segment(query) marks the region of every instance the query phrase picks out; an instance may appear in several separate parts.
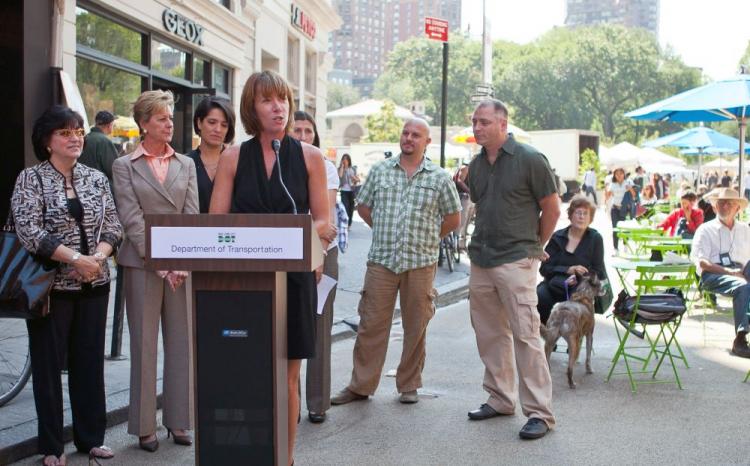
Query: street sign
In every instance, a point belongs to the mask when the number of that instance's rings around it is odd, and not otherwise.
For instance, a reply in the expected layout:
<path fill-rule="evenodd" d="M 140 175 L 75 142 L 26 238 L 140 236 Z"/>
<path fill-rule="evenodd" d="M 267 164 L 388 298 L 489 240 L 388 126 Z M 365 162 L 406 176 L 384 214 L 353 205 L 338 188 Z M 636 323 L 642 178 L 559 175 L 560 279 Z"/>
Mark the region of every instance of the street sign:
<path fill-rule="evenodd" d="M 449 25 L 448 21 L 436 18 L 429 17 L 425 17 L 425 33 L 428 38 L 444 42 L 448 42 L 448 33 Z"/>
<path fill-rule="evenodd" d="M 494 89 L 492 85 L 490 84 L 478 84 L 475 88 L 475 93 L 478 94 L 493 95 L 494 93 Z"/>
<path fill-rule="evenodd" d="M 478 103 L 490 97 L 489 95 L 483 94 L 474 94 L 470 96 L 470 99 L 471 103 Z"/>

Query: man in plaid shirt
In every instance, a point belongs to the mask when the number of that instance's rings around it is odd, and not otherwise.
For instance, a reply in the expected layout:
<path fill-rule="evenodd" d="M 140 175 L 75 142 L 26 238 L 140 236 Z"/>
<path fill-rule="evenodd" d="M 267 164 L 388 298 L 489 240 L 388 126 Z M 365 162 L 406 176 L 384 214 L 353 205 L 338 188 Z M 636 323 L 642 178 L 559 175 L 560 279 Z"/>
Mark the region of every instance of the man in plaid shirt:
<path fill-rule="evenodd" d="M 416 403 L 418 399 L 417 389 L 422 386 L 421 373 L 424 366 L 427 324 L 434 314 L 436 293 L 433 286 L 440 239 L 460 225 L 460 199 L 450 175 L 425 157 L 425 150 L 430 141 L 428 123 L 417 118 L 406 121 L 400 139 L 401 155 L 383 161 L 374 166 L 358 196 L 358 214 L 374 231 L 359 308 L 360 321 L 353 357 L 353 369 L 350 384 L 330 400 L 333 405 L 366 399 L 374 394 L 379 382 L 385 358 L 396 298 L 399 292 L 404 334 L 402 354 L 396 377 L 396 383 L 401 403 Z"/>

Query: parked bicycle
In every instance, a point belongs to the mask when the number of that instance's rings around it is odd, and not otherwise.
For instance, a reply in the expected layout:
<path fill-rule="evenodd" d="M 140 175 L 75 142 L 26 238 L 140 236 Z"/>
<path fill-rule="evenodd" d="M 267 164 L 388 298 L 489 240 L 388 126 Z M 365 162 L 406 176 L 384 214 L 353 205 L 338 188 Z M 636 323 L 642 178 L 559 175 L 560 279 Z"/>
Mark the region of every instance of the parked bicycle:
<path fill-rule="evenodd" d="M 29 353 L 28 335 L 25 320 L 21 319 L 11 319 L 1 318 L 0 323 L 0 406 L 3 406 L 19 394 L 29 380 L 31 373 L 31 365 Z"/>
<path fill-rule="evenodd" d="M 454 272 L 454 264 L 460 262 L 459 235 L 455 232 L 451 232 L 440 241 L 440 245 L 438 261 L 438 266 L 442 266 L 445 261 L 450 272 Z"/>

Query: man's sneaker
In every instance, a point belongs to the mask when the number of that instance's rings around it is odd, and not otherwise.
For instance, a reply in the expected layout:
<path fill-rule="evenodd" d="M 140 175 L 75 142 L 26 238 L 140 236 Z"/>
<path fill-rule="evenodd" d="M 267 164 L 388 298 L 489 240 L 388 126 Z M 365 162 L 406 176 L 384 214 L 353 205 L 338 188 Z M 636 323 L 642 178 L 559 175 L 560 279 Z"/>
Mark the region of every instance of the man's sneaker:
<path fill-rule="evenodd" d="M 345 388 L 331 398 L 331 405 L 341 405 L 356 401 L 364 400 L 368 399 L 368 395 L 361 395 L 353 392 L 348 389 L 349 388 Z"/>
<path fill-rule="evenodd" d="M 542 420 L 538 418 L 530 418 L 520 431 L 519 434 L 522 439 L 538 439 L 546 435 L 549 429 L 546 423 Z"/>
<path fill-rule="evenodd" d="M 746 340 L 745 334 L 738 334 L 736 338 L 733 343 L 732 352 L 735 356 L 746 358 L 750 358 L 750 349 Z"/>
<path fill-rule="evenodd" d="M 399 398 L 400 403 L 407 404 L 413 404 L 418 402 L 419 400 L 418 394 L 416 390 L 411 391 L 402 393 L 401 394 Z"/>

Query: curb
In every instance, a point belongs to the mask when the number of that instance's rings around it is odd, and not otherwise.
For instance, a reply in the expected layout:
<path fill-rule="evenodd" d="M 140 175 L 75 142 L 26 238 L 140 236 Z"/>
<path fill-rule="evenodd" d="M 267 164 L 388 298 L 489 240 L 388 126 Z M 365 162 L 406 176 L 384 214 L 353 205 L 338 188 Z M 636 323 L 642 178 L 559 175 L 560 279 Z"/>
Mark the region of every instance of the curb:
<path fill-rule="evenodd" d="M 0 447 L 0 465 L 8 464 L 38 454 L 36 431 L 27 438 L 16 443 Z M 438 295 L 436 302 L 436 308 L 441 308 L 458 302 L 468 297 L 469 291 L 468 284 L 469 278 L 465 277 L 437 288 Z M 108 405 L 117 407 L 107 412 L 107 428 L 126 422 L 128 418 L 128 401 L 127 390 L 113 395 L 106 401 Z M 333 325 L 331 341 L 334 343 L 355 337 L 357 333 L 358 316 L 350 319 L 339 321 Z M 63 430 L 63 438 L 66 443 L 72 441 L 73 433 L 71 424 L 66 424 Z M 396 308 L 393 317 L 394 322 L 400 319 L 401 313 L 400 308 Z M 157 410 L 162 407 L 162 394 L 157 396 Z"/>

